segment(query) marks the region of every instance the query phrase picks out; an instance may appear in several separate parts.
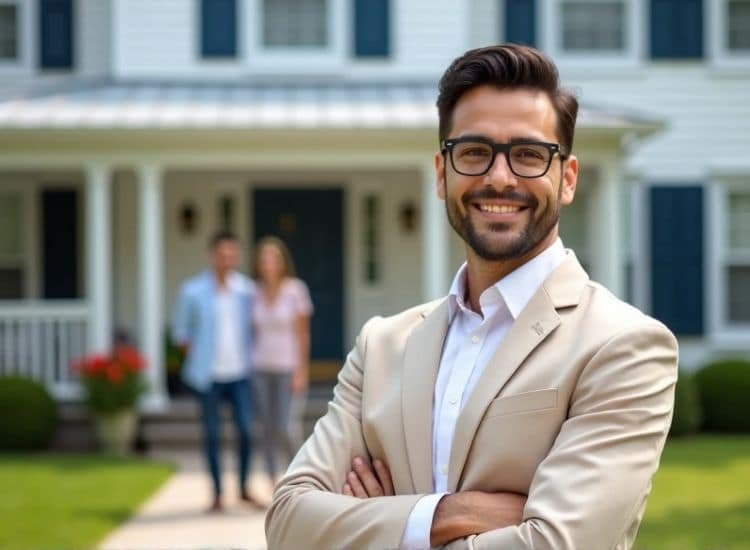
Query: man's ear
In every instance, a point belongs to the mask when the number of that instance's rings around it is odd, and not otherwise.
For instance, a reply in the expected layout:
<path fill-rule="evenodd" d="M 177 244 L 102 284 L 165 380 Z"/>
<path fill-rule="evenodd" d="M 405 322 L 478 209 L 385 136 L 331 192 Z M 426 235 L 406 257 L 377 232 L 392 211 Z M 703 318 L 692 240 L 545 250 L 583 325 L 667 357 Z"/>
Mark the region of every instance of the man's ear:
<path fill-rule="evenodd" d="M 577 157 L 571 154 L 564 162 L 564 166 L 561 184 L 562 187 L 560 196 L 561 204 L 566 205 L 572 204 L 576 190 L 579 167 Z"/>
<path fill-rule="evenodd" d="M 445 191 L 446 187 L 445 182 L 445 157 L 441 152 L 437 152 L 434 157 L 435 170 L 436 174 L 436 189 L 438 197 L 442 200 L 445 200 Z"/>

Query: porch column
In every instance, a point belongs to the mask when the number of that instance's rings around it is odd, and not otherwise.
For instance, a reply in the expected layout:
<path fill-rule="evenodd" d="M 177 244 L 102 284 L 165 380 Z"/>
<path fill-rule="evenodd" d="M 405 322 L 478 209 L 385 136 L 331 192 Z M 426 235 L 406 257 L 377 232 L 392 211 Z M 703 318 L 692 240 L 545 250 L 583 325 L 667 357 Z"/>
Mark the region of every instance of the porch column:
<path fill-rule="evenodd" d="M 624 258 L 624 251 L 622 229 L 621 186 L 625 184 L 621 161 L 612 155 L 600 167 L 600 175 L 599 182 L 594 188 L 592 204 L 596 205 L 592 210 L 593 222 L 591 226 L 592 246 L 591 262 L 592 278 L 603 284 L 617 296 L 623 299 L 625 295 Z"/>
<path fill-rule="evenodd" d="M 450 284 L 449 265 L 449 238 L 447 221 L 443 201 L 437 198 L 434 165 L 430 162 L 422 165 L 422 204 L 423 266 L 423 296 L 425 300 L 435 299 L 446 294 Z"/>
<path fill-rule="evenodd" d="M 90 311 L 90 317 L 88 329 L 88 349 L 93 352 L 107 352 L 112 346 L 112 322 L 111 221 L 111 171 L 108 166 L 96 163 L 85 167 L 86 189 L 85 197 L 86 235 L 86 270 L 87 294 Z"/>
<path fill-rule="evenodd" d="M 158 165 L 144 164 L 138 167 L 139 255 L 139 339 L 141 350 L 147 361 L 146 379 L 149 389 L 143 403 L 144 408 L 151 411 L 164 409 L 169 404 L 164 388 L 164 355 L 162 333 L 164 329 L 163 318 L 163 285 L 162 184 L 162 170 Z"/>

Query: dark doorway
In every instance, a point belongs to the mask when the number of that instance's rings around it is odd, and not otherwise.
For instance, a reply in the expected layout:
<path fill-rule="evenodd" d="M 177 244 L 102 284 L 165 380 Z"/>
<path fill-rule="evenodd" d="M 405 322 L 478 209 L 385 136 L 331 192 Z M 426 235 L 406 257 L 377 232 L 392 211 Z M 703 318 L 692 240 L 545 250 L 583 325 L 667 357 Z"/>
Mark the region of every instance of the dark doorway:
<path fill-rule="evenodd" d="M 260 188 L 253 191 L 254 218 L 254 233 L 256 240 L 267 235 L 274 235 L 282 238 L 289 248 L 294 260 L 298 277 L 305 281 L 309 287 L 315 311 L 311 324 L 311 353 L 313 361 L 312 378 L 329 378 L 331 365 L 327 362 L 335 363 L 337 371 L 344 353 L 343 346 L 343 240 L 342 236 L 343 216 L 343 193 L 341 189 L 320 189 Z"/>
<path fill-rule="evenodd" d="M 78 192 L 74 189 L 42 190 L 41 199 L 43 225 L 42 230 L 42 243 L 43 263 L 42 280 L 43 298 L 48 299 L 69 299 L 80 298 L 79 279 L 79 267 Z"/>

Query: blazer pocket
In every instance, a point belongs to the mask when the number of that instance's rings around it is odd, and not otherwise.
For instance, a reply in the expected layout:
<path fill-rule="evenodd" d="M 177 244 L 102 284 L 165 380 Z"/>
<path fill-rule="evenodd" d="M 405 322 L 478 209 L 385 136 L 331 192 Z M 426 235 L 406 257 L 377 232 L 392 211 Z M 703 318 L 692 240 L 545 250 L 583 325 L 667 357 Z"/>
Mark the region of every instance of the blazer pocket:
<path fill-rule="evenodd" d="M 556 407 L 558 390 L 555 387 L 550 389 L 538 390 L 511 395 L 498 397 L 491 402 L 486 411 L 485 418 L 529 412 L 552 408 Z"/>

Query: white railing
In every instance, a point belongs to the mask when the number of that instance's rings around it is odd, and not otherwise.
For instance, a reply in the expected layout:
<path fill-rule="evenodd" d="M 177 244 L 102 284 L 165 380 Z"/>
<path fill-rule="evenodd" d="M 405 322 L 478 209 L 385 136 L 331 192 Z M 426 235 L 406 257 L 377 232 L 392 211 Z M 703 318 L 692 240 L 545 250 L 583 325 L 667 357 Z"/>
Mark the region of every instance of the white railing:
<path fill-rule="evenodd" d="M 79 387 L 71 367 L 72 362 L 86 354 L 89 323 L 89 308 L 85 301 L 46 301 L 20 302 L 0 301 L 0 375 L 20 375 L 34 379 L 44 384 L 57 399 L 76 398 L 79 394 Z"/>

